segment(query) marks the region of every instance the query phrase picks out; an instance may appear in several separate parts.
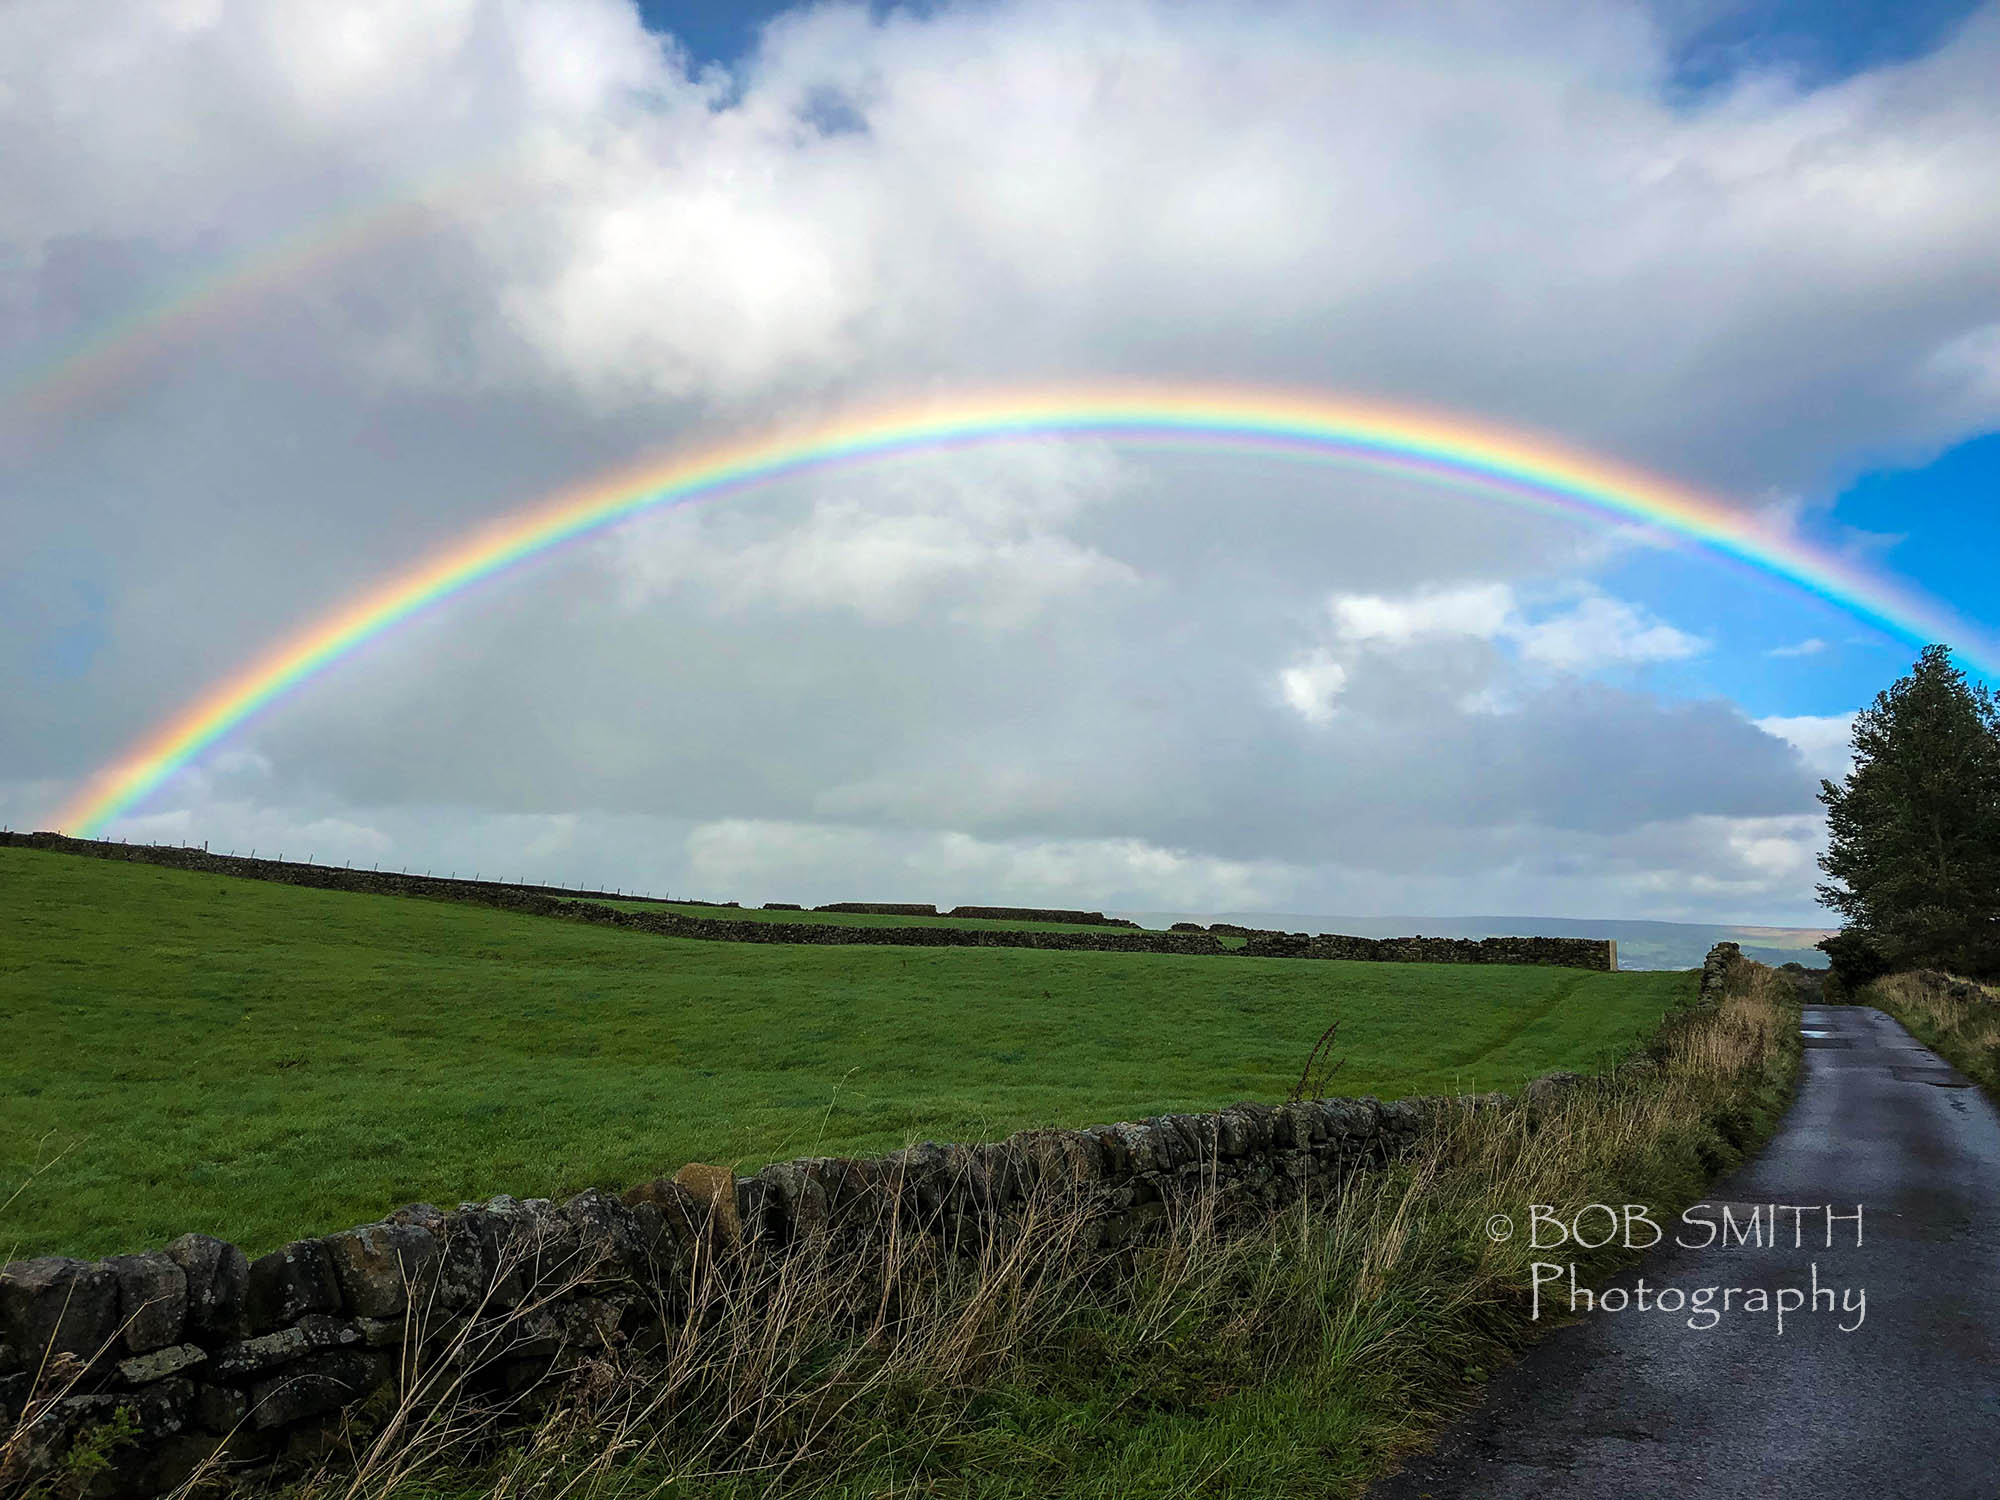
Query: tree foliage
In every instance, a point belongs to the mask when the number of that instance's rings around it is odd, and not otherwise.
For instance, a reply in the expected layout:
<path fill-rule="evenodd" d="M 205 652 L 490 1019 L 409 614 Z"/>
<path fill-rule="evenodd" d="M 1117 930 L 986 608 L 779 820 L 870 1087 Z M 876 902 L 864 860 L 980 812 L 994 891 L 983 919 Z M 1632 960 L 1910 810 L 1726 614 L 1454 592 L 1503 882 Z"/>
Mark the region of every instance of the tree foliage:
<path fill-rule="evenodd" d="M 1829 847 L 1819 862 L 1833 882 L 1819 887 L 1820 898 L 1844 917 L 1847 931 L 1827 945 L 1837 968 L 1853 981 L 1873 977 L 1865 972 L 1930 967 L 1971 975 L 2000 973 L 2000 710 L 1985 687 L 1970 685 L 1943 645 L 1926 647 L 1915 666 L 1858 715 L 1853 731 L 1854 768 L 1841 784 L 1824 780 L 1819 799 L 1828 807 Z"/>

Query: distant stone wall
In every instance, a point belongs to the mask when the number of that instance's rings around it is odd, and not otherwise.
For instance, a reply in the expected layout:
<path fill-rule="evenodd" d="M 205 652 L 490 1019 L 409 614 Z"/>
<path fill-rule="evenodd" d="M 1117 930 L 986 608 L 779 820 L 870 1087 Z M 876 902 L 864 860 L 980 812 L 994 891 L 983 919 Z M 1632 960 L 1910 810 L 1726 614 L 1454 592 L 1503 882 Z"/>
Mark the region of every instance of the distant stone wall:
<path fill-rule="evenodd" d="M 215 854 L 203 850 L 74 839 L 51 833 L 0 834 L 0 846 L 24 847 L 319 888 L 455 900 L 517 912 L 701 940 L 798 944 L 1016 948 L 1055 951 L 1098 951 L 1213 956 L 1344 958 L 1374 961 L 1537 964 L 1615 971 L 1616 944 L 1597 940 L 1548 938 L 1442 939 L 1374 939 L 1255 932 L 1219 925 L 1208 932 L 1129 930 L 1061 932 L 998 928 L 904 927 L 690 917 L 670 911 L 626 911 L 563 890 Z M 816 909 L 936 915 L 935 907 L 900 907 L 877 903 L 850 903 Z M 1226 949 L 1212 934 L 1224 930 L 1249 934 L 1243 949 Z"/>
<path fill-rule="evenodd" d="M 954 918 L 1011 921 L 1022 921 L 1118 927 L 1138 929 L 1140 924 L 1128 919 L 1108 917 L 1101 912 L 1057 909 L 976 906 L 957 906 L 948 915 Z"/>
<path fill-rule="evenodd" d="M 1031 1191 L 1051 1187 L 1081 1202 L 1099 1247 L 1145 1241 L 1177 1198 L 1213 1193 L 1223 1214 L 1262 1214 L 1404 1152 L 1426 1125 L 1477 1101 L 1337 1099 L 1274 1106 L 1246 1103 L 1212 1114 L 1171 1115 L 1080 1130 L 1032 1130 L 989 1145 L 922 1145 L 871 1159 L 812 1158 L 776 1163 L 748 1177 L 696 1165 L 618 1196 L 594 1189 L 564 1203 L 499 1197 L 446 1211 L 421 1203 L 344 1233 L 296 1241 L 255 1259 L 221 1240 L 190 1233 L 162 1247 L 94 1262 L 53 1256 L 0 1267 L 0 1444 L 15 1432 L 0 1493 L 50 1474 L 79 1440 L 123 1412 L 134 1430 L 91 1493 L 149 1497 L 172 1487 L 215 1453 L 242 1465 L 313 1456 L 344 1409 L 410 1376 L 421 1354 L 453 1335 L 476 1383 L 514 1394 L 561 1375 L 582 1359 L 660 1339 L 686 1307 L 690 1282 L 722 1249 L 777 1256 L 807 1233 L 892 1224 L 966 1254 L 1018 1212 Z"/>
<path fill-rule="evenodd" d="M 514 894 L 555 898 L 736 908 L 739 902 L 722 903 L 682 897 L 663 898 L 618 891 L 423 875 L 248 856 L 213 854 L 203 848 L 73 838 L 50 832 L 0 832 L 0 847 L 20 847 L 195 870 L 203 872 L 326 888 L 424 895 L 479 902 L 484 897 L 502 898 Z"/>
<path fill-rule="evenodd" d="M 1616 971 L 1616 941 L 1541 937 L 1492 937 L 1478 940 L 1416 937 L 1380 939 L 1336 935 L 1245 931 L 1244 956 L 1417 963 L 1549 965 Z"/>
<path fill-rule="evenodd" d="M 936 917 L 940 915 L 935 905 L 924 903 L 896 903 L 845 902 L 816 906 L 813 911 L 825 913 Z"/>
<path fill-rule="evenodd" d="M 1738 983 L 1751 966 L 1751 962 L 1743 957 L 1739 943 L 1725 941 L 1716 943 L 1705 958 L 1700 981 L 1699 999 L 1704 1002 L 1717 1001 Z"/>

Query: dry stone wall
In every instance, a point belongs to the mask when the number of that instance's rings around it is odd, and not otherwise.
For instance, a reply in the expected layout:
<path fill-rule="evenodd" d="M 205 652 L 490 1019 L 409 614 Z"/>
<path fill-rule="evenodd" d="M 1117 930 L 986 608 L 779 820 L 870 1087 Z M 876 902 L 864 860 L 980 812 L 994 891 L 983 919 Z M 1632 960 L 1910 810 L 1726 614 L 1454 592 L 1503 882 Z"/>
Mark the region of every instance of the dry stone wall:
<path fill-rule="evenodd" d="M 822 905 L 814 908 L 815 912 L 845 914 L 935 917 L 941 915 L 934 904 L 922 903 L 841 902 Z"/>
<path fill-rule="evenodd" d="M 1111 918 L 1101 912 L 1080 910 L 979 906 L 957 906 L 948 915 L 954 918 L 1013 921 L 1027 921 L 1129 928 L 1137 929 L 1139 924 L 1129 919 Z"/>
<path fill-rule="evenodd" d="M 1719 942 L 1713 946 L 1703 962 L 1698 998 L 1703 1002 L 1719 1001 L 1730 989 L 1738 983 L 1751 966 L 1751 962 L 1742 956 L 1740 945 L 1734 942 Z"/>
<path fill-rule="evenodd" d="M 1534 937 L 1493 937 L 1479 940 L 1417 937 L 1381 939 L 1337 935 L 1246 931 L 1243 952 L 1246 956 L 1389 962 L 1573 966 L 1616 971 L 1616 941 Z"/>
<path fill-rule="evenodd" d="M 1468 1107 L 1468 1100 L 1380 1101 L 1362 1098 L 1234 1107 L 1082 1129 L 1026 1131 L 994 1144 L 922 1145 L 872 1159 L 812 1158 L 776 1163 L 746 1177 L 698 1165 L 616 1196 L 596 1189 L 563 1203 L 503 1196 L 446 1210 L 416 1203 L 375 1224 L 291 1243 L 254 1259 L 232 1244 L 194 1233 L 157 1248 L 95 1262 L 52 1256 L 0 1268 L 0 1443 L 12 1429 L 0 1490 L 29 1485 L 60 1468 L 65 1453 L 113 1420 L 130 1425 L 104 1492 L 136 1497 L 163 1493 L 212 1456 L 255 1467 L 316 1455 L 345 1410 L 406 1382 L 445 1343 L 474 1385 L 514 1394 L 553 1384 L 582 1360 L 646 1346 L 671 1332 L 700 1274 L 725 1274 L 729 1258 L 782 1256 L 804 1239 L 862 1246 L 870 1231 L 937 1236 L 945 1252 L 969 1253 L 1040 1191 L 1081 1203 L 1096 1243 L 1106 1252 L 1148 1239 L 1175 1201 L 1207 1193 L 1224 1216 L 1257 1216 L 1403 1154 L 1429 1123 Z"/>
<path fill-rule="evenodd" d="M 687 917 L 671 911 L 629 911 L 602 904 L 615 896 L 600 892 L 596 901 L 557 888 L 522 886 L 209 853 L 205 850 L 74 839 L 51 833 L 0 834 L 0 846 L 25 847 L 319 888 L 456 900 L 530 914 L 702 940 L 799 944 L 1017 948 L 1056 951 L 1099 951 L 1211 956 L 1338 958 L 1378 961 L 1535 964 L 1615 971 L 1617 945 L 1607 941 L 1558 938 L 1496 938 L 1479 941 L 1429 938 L 1385 939 L 1258 932 L 1221 924 L 1207 931 L 1104 930 L 1074 932 L 920 926 L 846 926 L 841 924 Z M 885 911 L 889 914 L 935 914 L 935 907 L 905 908 L 876 903 L 850 903 L 818 908 L 822 911 Z M 1247 936 L 1241 949 L 1224 948 L 1216 932 Z M 1006 910 L 1018 918 L 1030 909 L 958 908 L 953 915 Z M 1036 912 L 1033 919 L 1069 918 L 1089 914 Z"/>

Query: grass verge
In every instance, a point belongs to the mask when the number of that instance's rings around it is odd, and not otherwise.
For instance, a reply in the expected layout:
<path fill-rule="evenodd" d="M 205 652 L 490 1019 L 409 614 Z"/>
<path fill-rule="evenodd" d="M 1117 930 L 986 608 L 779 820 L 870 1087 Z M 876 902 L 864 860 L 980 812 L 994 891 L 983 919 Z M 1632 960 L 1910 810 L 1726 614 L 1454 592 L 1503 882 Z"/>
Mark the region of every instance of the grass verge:
<path fill-rule="evenodd" d="M 430 1395 L 356 1421 L 337 1467 L 287 1487 L 288 1500 L 468 1500 L 475 1496 L 748 1500 L 748 1496 L 881 1497 L 1306 1497 L 1353 1495 L 1473 1395 L 1481 1379 L 1531 1339 L 1525 1237 L 1496 1244 L 1484 1231 L 1491 1214 L 1629 1200 L 1674 1213 L 1761 1140 L 1788 1098 L 1798 1056 L 1796 999 L 1784 978 L 1749 964 L 1731 995 L 1670 1013 L 1643 1056 L 1573 1087 L 1465 1109 L 1405 1160 L 1246 1230 L 1216 1223 L 1200 1197 L 1176 1209 L 1163 1242 L 1125 1259 L 1092 1249 L 1088 1217 L 1075 1203 L 1039 1198 L 964 1256 L 887 1232 L 873 1257 L 819 1243 L 769 1261 L 740 1260 L 694 1280 L 687 1308 L 664 1310 L 654 1348 L 611 1351 L 573 1371 L 531 1428 L 509 1403 L 476 1395 L 446 1345 Z M 1590 1276 L 1612 1269 L 1609 1258 L 1579 1265 Z"/>
<path fill-rule="evenodd" d="M 1934 1050 L 1996 1098 L 2000 1100 L 2000 990 L 1935 971 L 1923 970 L 1881 978 L 1864 988 L 1860 1000 L 1888 1012 L 1920 1041 Z"/>

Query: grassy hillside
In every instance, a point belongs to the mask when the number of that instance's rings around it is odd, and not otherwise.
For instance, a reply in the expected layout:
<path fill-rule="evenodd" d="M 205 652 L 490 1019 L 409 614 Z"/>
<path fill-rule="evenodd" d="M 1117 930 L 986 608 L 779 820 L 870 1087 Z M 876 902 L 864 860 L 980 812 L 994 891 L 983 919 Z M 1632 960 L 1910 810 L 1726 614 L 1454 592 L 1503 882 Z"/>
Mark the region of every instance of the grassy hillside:
<path fill-rule="evenodd" d="M 744 945 L 672 940 L 440 902 L 328 892 L 24 850 L 0 849 L 0 907 L 9 918 L 0 958 L 0 1203 L 0 1256 L 133 1250 L 193 1228 L 238 1240 L 251 1250 L 366 1220 L 402 1202 L 625 1185 L 692 1159 L 748 1164 L 797 1153 L 889 1150 L 912 1138 L 971 1139 L 1047 1122 L 1078 1124 L 1285 1095 L 1327 1021 L 1341 1017 L 1339 1092 L 1387 1094 L 1505 1088 L 1548 1068 L 1588 1066 L 1647 1030 L 1692 980 L 1683 975 L 993 950 Z"/>

